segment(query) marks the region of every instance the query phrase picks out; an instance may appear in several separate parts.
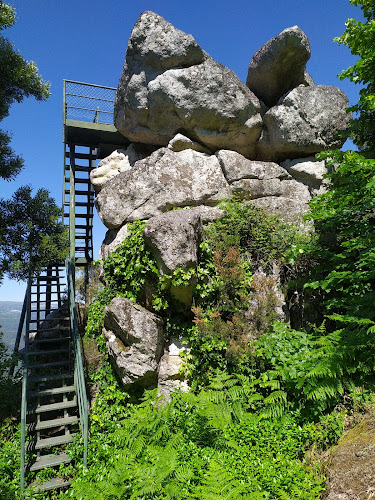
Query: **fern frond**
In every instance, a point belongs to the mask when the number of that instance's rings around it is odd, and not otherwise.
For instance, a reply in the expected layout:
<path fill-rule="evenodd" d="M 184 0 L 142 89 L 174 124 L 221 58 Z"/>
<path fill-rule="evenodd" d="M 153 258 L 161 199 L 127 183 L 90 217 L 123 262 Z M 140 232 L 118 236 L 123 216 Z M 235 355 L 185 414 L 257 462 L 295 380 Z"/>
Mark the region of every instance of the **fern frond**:
<path fill-rule="evenodd" d="M 194 478 L 195 474 L 193 469 L 192 468 L 185 465 L 181 465 L 174 471 L 174 475 L 177 481 L 184 483 L 188 482 L 192 479 Z"/>
<path fill-rule="evenodd" d="M 260 413 L 260 418 L 263 419 L 267 420 L 276 418 L 280 418 L 284 415 L 286 407 L 282 404 L 281 403 L 277 403 L 277 404 L 270 405 L 264 408 Z"/>
<path fill-rule="evenodd" d="M 340 380 L 330 380 L 325 382 L 327 383 L 322 383 L 317 387 L 313 389 L 306 389 L 307 394 L 306 395 L 308 400 L 324 401 L 329 398 L 336 397 L 337 393 L 342 394 L 343 392 L 343 388 L 342 384 Z"/>
<path fill-rule="evenodd" d="M 226 469 L 223 465 L 219 463 L 220 457 L 217 458 L 210 461 L 208 468 L 201 485 L 197 487 L 194 493 L 198 494 L 198 498 L 208 500 L 216 500 L 220 499 L 225 500 L 237 500 L 247 498 L 242 494 L 245 492 L 246 486 L 234 477 L 231 472 Z"/>
<path fill-rule="evenodd" d="M 139 435 L 129 446 L 128 448 L 130 452 L 134 454 L 135 457 L 138 457 L 142 453 L 146 446 L 146 440 L 144 436 L 143 435 Z"/>
<path fill-rule="evenodd" d="M 281 402 L 286 403 L 287 399 L 287 395 L 284 391 L 280 390 L 276 390 L 278 391 L 274 391 L 268 396 L 264 399 L 264 403 L 267 404 L 272 404 L 277 402 Z"/>

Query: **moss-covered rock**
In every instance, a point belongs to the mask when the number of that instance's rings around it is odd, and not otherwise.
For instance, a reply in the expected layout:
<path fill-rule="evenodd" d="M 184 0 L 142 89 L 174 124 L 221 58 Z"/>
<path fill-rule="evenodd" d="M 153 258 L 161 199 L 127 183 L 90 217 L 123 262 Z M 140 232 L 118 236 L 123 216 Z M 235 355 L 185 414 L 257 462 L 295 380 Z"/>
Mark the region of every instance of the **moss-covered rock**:
<path fill-rule="evenodd" d="M 374 414 L 364 420 L 353 428 L 344 433 L 337 445 L 331 452 L 327 465 L 327 472 L 328 486 L 326 494 L 326 500 L 366 500 L 375 497 L 375 421 Z"/>

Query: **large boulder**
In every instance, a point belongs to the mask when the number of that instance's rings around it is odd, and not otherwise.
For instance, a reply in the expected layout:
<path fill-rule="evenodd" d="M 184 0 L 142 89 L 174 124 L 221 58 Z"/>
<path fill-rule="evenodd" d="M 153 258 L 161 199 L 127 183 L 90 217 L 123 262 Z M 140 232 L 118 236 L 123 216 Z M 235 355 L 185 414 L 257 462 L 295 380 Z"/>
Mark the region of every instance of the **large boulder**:
<path fill-rule="evenodd" d="M 268 197 L 263 197 L 252 200 L 252 203 L 261 208 L 268 210 L 281 216 L 284 220 L 288 220 L 296 223 L 299 227 L 305 227 L 305 223 L 301 226 L 303 217 L 309 210 L 308 203 L 304 200 L 300 200 L 293 197 L 281 196 L 266 196 Z"/>
<path fill-rule="evenodd" d="M 121 173 L 106 184 L 95 200 L 97 210 L 102 221 L 108 228 L 115 228 L 135 219 L 146 219 L 170 210 L 175 207 L 206 205 L 214 205 L 222 199 L 230 195 L 231 191 L 221 169 L 218 159 L 213 155 L 209 156 L 189 149 L 176 153 L 164 148 L 155 152 L 149 157 L 139 161 L 131 170 Z"/>
<path fill-rule="evenodd" d="M 308 185 L 313 190 L 320 189 L 324 181 L 324 175 L 328 172 L 324 160 L 319 160 L 312 156 L 313 157 L 300 158 L 292 160 L 287 160 L 281 163 L 281 166 L 287 170 L 292 176 Z"/>
<path fill-rule="evenodd" d="M 237 152 L 226 150 L 221 150 L 216 153 L 216 157 L 218 158 L 220 165 L 223 170 L 225 177 L 230 185 L 238 181 L 245 179 L 249 179 L 268 180 L 276 178 L 279 179 L 290 179 L 292 178 L 286 169 L 281 167 L 277 163 L 260 161 L 248 160 Z"/>
<path fill-rule="evenodd" d="M 347 129 L 351 115 L 345 112 L 348 105 L 348 98 L 341 90 L 336 87 L 324 85 L 318 85 L 309 87 L 301 86 L 292 90 L 282 99 L 278 105 L 271 108 L 264 116 L 264 127 L 258 145 L 258 160 L 278 161 L 309 156 L 324 150 L 340 148 L 346 140 L 337 134 Z"/>
<path fill-rule="evenodd" d="M 143 232 L 144 238 L 155 258 L 159 268 L 163 274 L 169 274 L 178 268 L 186 270 L 196 268 L 198 260 L 198 247 L 200 242 L 202 226 L 199 215 L 189 210 L 176 210 L 153 217 L 147 223 Z"/>
<path fill-rule="evenodd" d="M 297 25 L 284 30 L 278 35 L 270 40 L 255 53 L 249 65 L 246 85 L 269 107 L 274 106 L 283 95 L 300 84 L 306 84 L 309 80 L 309 76 L 305 75 L 305 70 L 306 64 L 310 57 L 310 47 L 308 37 Z"/>
<path fill-rule="evenodd" d="M 169 275 L 174 271 L 180 268 L 184 271 L 195 270 L 198 263 L 198 248 L 201 238 L 202 224 L 199 214 L 195 213 L 191 210 L 177 210 L 153 217 L 147 223 L 143 233 L 144 238 L 155 258 L 161 273 Z M 171 284 L 170 289 L 172 296 L 185 308 L 190 310 L 191 306 L 193 293 L 193 287 L 196 281 L 195 275 L 185 282 L 180 285 Z"/>
<path fill-rule="evenodd" d="M 158 366 L 163 350 L 163 321 L 156 315 L 124 298 L 115 297 L 105 311 L 103 332 L 107 341 L 106 345 L 107 350 L 113 361 L 115 369 L 125 386 L 134 385 L 145 388 L 157 387 Z"/>
<path fill-rule="evenodd" d="M 220 148 L 226 148 L 238 151 L 248 157 L 255 157 L 255 145 L 260 135 L 262 124 L 260 112 L 261 108 L 259 100 L 238 78 L 233 72 L 212 59 L 196 42 L 192 36 L 177 29 L 158 15 L 150 11 L 145 11 L 139 18 L 134 27 L 129 40 L 124 67 L 117 91 L 114 110 L 115 127 L 126 137 L 132 141 L 157 145 L 166 145 L 179 132 L 215 151 Z"/>
<path fill-rule="evenodd" d="M 119 149 L 114 151 L 107 157 L 100 161 L 97 167 L 91 170 L 90 175 L 90 180 L 97 195 L 98 194 L 106 182 L 107 182 L 120 173 L 131 169 L 137 161 L 144 158 L 152 153 L 147 147 L 143 147 L 139 145 L 132 144 L 126 149 Z"/>
<path fill-rule="evenodd" d="M 252 161 L 245 158 L 238 153 L 231 151 L 222 150 L 216 153 L 216 154 L 225 175 L 234 194 L 248 200 L 252 200 L 269 197 L 280 197 L 297 200 L 302 203 L 306 204 L 310 201 L 311 195 L 308 186 L 292 177 L 286 169 L 277 164 L 272 162 Z"/>

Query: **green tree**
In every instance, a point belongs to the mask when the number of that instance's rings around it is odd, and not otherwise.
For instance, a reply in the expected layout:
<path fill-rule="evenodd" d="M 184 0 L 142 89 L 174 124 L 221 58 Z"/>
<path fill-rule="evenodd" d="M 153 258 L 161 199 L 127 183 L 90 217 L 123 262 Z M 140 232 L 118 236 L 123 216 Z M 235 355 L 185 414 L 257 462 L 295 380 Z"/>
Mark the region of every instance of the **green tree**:
<path fill-rule="evenodd" d="M 343 35 L 335 40 L 348 46 L 353 54 L 359 56 L 358 61 L 351 67 L 341 73 L 340 79 L 348 78 L 355 83 L 363 84 L 358 103 L 349 109 L 357 113 L 351 124 L 349 131 L 351 137 L 360 148 L 360 154 L 353 151 L 330 151 L 319 154 L 320 158 L 325 158 L 332 172 L 328 175 L 329 181 L 329 191 L 310 202 L 311 214 L 316 229 L 318 245 L 314 250 L 314 255 L 318 260 L 318 264 L 313 271 L 313 279 L 305 286 L 315 289 L 319 289 L 323 298 L 324 312 L 329 320 L 327 324 L 330 330 L 338 334 L 340 339 L 338 349 L 341 359 L 341 365 L 347 373 L 356 373 L 356 377 L 363 377 L 366 373 L 372 376 L 375 364 L 375 343 L 374 339 L 375 327 L 375 195 L 375 92 L 375 0 L 350 0 L 350 3 L 361 7 L 365 18 L 364 22 L 350 19 L 346 22 L 346 29 Z"/>
<path fill-rule="evenodd" d="M 15 102 L 20 103 L 26 97 L 33 96 L 38 100 L 42 101 L 47 99 L 50 95 L 48 82 L 43 82 L 42 78 L 38 75 L 38 68 L 34 62 L 27 62 L 7 38 L 0 33 L 0 121 L 9 115 L 10 106 Z M 0 177 L 7 180 L 12 180 L 19 173 L 23 166 L 23 159 L 14 152 L 10 146 L 11 136 L 7 131 L 0 130 Z M 0 0 L 0 31 L 10 27 L 16 22 L 16 14 L 14 9 Z"/>
<path fill-rule="evenodd" d="M 62 224 L 57 220 L 62 213 L 46 190 L 40 189 L 33 198 L 30 186 L 26 186 L 18 189 L 10 200 L 0 199 L 0 282 L 4 274 L 19 280 L 27 279 L 30 271 L 37 272 L 43 267 L 54 261 L 60 261 L 65 254 L 66 238 Z M 27 62 L 7 38 L 0 33 L 0 121 L 9 115 L 10 106 L 15 102 L 21 102 L 26 97 L 32 96 L 41 102 L 49 97 L 49 83 L 43 81 L 34 62 Z M 10 148 L 11 135 L 6 131 L 0 129 L 0 178 L 10 181 L 18 175 L 23 166 L 23 159 Z M 10 27 L 16 22 L 16 14 L 13 8 L 0 0 L 0 31 Z"/>
<path fill-rule="evenodd" d="M 352 54 L 359 57 L 356 63 L 352 66 L 345 70 L 339 75 L 340 79 L 348 79 L 357 84 L 362 84 L 363 88 L 360 91 L 359 102 L 349 109 L 355 113 L 355 117 L 351 122 L 349 133 L 355 144 L 360 147 L 362 153 L 367 157 L 374 157 L 375 153 L 375 0 L 350 0 L 351 4 L 361 7 L 364 17 L 364 21 L 359 21 L 352 19 L 348 19 L 346 23 L 346 31 L 334 40 L 341 44 L 345 45 L 350 49 Z"/>
<path fill-rule="evenodd" d="M 362 372 L 373 371 L 375 360 L 375 342 L 374 338 L 375 312 L 375 199 L 374 195 L 375 183 L 375 160 L 367 158 L 353 151 L 328 151 L 319 156 L 328 159 L 328 165 L 339 166 L 329 175 L 330 187 L 328 191 L 310 203 L 312 216 L 318 236 L 318 245 L 314 252 L 319 263 L 313 270 L 314 279 L 307 286 L 315 289 L 319 288 L 324 299 L 324 310 L 330 321 L 330 330 L 335 329 L 339 332 L 341 340 L 339 350 L 346 368 Z"/>
<path fill-rule="evenodd" d="M 62 262 L 66 254 L 67 248 L 67 236 L 63 224 L 58 221 L 61 212 L 45 189 L 39 189 L 33 198 L 32 189 L 28 185 L 18 189 L 9 201 L 0 199 L 0 273 L 8 275 L 10 279 L 26 280 L 30 273 L 37 273 L 44 267 L 53 262 Z"/>

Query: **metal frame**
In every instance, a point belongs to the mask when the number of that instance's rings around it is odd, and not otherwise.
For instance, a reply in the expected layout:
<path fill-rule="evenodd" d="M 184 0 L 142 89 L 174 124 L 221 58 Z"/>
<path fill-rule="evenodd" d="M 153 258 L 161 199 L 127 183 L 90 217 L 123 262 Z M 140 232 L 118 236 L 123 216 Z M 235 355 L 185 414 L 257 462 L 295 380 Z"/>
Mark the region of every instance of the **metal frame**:
<path fill-rule="evenodd" d="M 75 149 L 74 145 L 69 145 L 70 153 L 70 191 L 69 222 L 69 230 L 70 252 L 66 262 L 67 277 L 68 283 L 68 290 L 70 325 L 70 330 L 73 343 L 74 353 L 74 383 L 78 401 L 81 430 L 83 436 L 84 446 L 84 458 L 83 456 L 84 467 L 87 467 L 88 443 L 88 430 L 89 426 L 88 413 L 88 405 L 81 350 L 81 346 L 78 328 L 77 316 L 75 302 L 75 248 L 76 244 L 75 239 Z"/>
<path fill-rule="evenodd" d="M 28 283 L 25 297 L 26 307 L 26 321 L 25 344 L 23 366 L 22 392 L 21 407 L 21 446 L 20 469 L 20 473 L 21 493 L 24 489 L 25 485 L 25 470 L 26 436 L 27 403 L 27 393 L 28 371 L 28 360 L 29 336 L 29 328 L 31 317 L 31 287 L 32 279 L 30 276 Z"/>
<path fill-rule="evenodd" d="M 70 259 L 68 258 L 66 263 L 68 280 L 68 288 L 71 334 L 73 342 L 75 364 L 74 371 L 74 383 L 78 401 L 80 420 L 81 431 L 83 438 L 84 449 L 83 464 L 85 468 L 87 466 L 88 444 L 88 430 L 89 426 L 88 411 L 88 405 L 81 350 L 81 345 L 78 328 L 77 316 L 75 302 L 74 271 L 74 259 Z"/>
<path fill-rule="evenodd" d="M 108 99 L 94 96 L 90 96 L 82 94 L 72 93 L 67 91 L 67 84 L 73 84 L 81 86 L 94 88 L 104 90 L 116 91 L 115 87 L 104 86 L 82 82 L 65 79 L 63 81 L 63 124 L 65 125 L 67 120 L 68 110 L 70 109 L 74 109 L 86 111 L 90 111 L 94 113 L 94 118 L 91 123 L 100 123 L 100 113 L 109 114 L 113 114 L 113 111 L 103 110 L 100 109 L 99 106 L 95 108 L 68 105 L 67 100 L 67 96 L 80 98 L 81 99 L 86 99 L 92 101 L 92 100 L 101 102 L 114 103 L 114 99 Z M 90 120 L 79 120 L 82 121 L 86 121 L 90 124 Z"/>
<path fill-rule="evenodd" d="M 89 160 L 89 170 L 95 166 L 95 158 L 103 158 L 98 151 L 102 148 L 102 153 L 108 150 L 112 151 L 117 147 L 123 147 L 128 144 L 127 140 L 118 133 L 113 125 L 100 121 L 102 114 L 111 115 L 108 106 L 115 101 L 105 97 L 105 91 L 116 91 L 116 88 L 103 86 L 70 80 L 63 80 L 63 136 L 64 144 L 63 205 L 69 205 L 69 222 L 65 221 L 69 228 L 70 250 L 69 256 L 66 261 L 66 269 L 68 284 L 68 293 L 70 324 L 70 334 L 74 352 L 74 384 L 78 403 L 80 423 L 84 446 L 83 463 L 87 467 L 89 431 L 89 407 L 87 398 L 80 339 L 78 328 L 75 300 L 75 266 L 80 264 L 76 254 L 76 192 L 75 188 L 76 178 L 76 171 L 82 171 L 82 167 L 76 164 L 76 160 L 84 156 L 75 150 L 76 146 L 90 147 Z M 25 325 L 25 347 L 23 355 L 23 370 L 21 412 L 21 497 L 23 498 L 25 489 L 26 443 L 27 417 L 27 391 L 29 372 L 28 354 L 31 317 L 31 296 L 33 283 L 31 276 L 28 284 L 15 343 L 13 363 L 10 372 L 10 376 L 14 373 L 22 332 Z M 81 110 L 85 112 L 92 112 L 91 119 L 75 120 L 67 118 L 69 109 Z M 89 96 L 85 90 L 72 92 L 68 91 L 67 84 L 73 84 L 87 88 L 98 89 Z M 46 311 L 51 310 L 51 294 L 47 289 L 46 302 Z M 75 105 L 74 98 L 83 100 L 87 99 L 88 107 Z M 72 138 L 66 139 L 65 130 L 75 129 Z M 69 170 L 69 188 L 66 184 L 66 170 Z M 69 190 L 69 202 L 65 202 L 65 192 Z M 86 266 L 93 256 L 88 256 L 84 264 Z M 65 160 L 68 155 L 70 161 L 69 169 Z M 100 103 L 106 103 L 101 107 L 108 109 L 100 109 Z M 71 102 L 66 102 L 69 97 L 73 98 Z M 82 203 L 78 200 L 77 204 L 81 207 Z M 78 196 L 83 194 L 77 189 Z M 88 216 L 92 217 L 92 212 L 88 212 Z M 89 107 L 93 101 L 95 106 Z M 95 156 L 91 153 L 95 149 Z M 69 155 L 66 151 L 69 146 Z M 87 202 L 89 208 L 89 196 Z"/>

